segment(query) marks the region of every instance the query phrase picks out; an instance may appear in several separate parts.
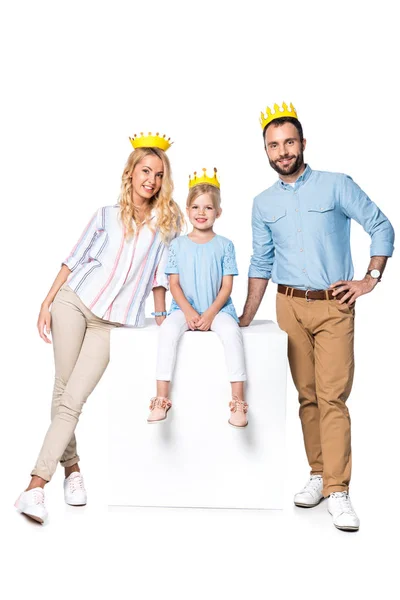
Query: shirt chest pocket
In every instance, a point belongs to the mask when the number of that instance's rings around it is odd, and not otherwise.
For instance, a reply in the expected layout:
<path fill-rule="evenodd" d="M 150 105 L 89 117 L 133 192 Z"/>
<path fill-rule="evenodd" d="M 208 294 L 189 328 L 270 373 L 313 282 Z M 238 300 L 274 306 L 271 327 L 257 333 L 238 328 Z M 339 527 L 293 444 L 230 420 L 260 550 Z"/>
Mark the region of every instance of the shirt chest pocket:
<path fill-rule="evenodd" d="M 321 202 L 307 209 L 307 213 L 310 225 L 314 233 L 318 233 L 322 235 L 329 235 L 335 232 L 336 226 L 335 203 L 331 201 L 324 203 L 322 200 Z"/>
<path fill-rule="evenodd" d="M 264 216 L 264 221 L 271 231 L 274 243 L 281 246 L 290 245 L 294 240 L 293 236 L 290 233 L 289 222 L 286 209 L 282 208 L 270 208 Z"/>

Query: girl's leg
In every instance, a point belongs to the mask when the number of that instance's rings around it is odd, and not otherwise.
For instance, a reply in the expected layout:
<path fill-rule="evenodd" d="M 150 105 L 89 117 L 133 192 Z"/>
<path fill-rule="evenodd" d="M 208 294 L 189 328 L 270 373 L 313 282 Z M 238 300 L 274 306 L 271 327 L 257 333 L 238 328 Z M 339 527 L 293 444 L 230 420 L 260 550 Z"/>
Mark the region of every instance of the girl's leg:
<path fill-rule="evenodd" d="M 247 425 L 247 419 L 246 415 L 247 409 L 247 404 L 244 397 L 244 384 L 246 377 L 244 349 L 242 333 L 235 319 L 226 313 L 220 312 L 215 318 L 210 329 L 217 333 L 223 344 L 228 372 L 232 388 L 232 401 L 230 402 L 231 416 L 228 423 L 237 427 L 242 427 Z"/>
<path fill-rule="evenodd" d="M 180 310 L 176 310 L 170 314 L 160 327 L 159 334 L 157 356 L 156 376 L 157 380 L 157 394 L 150 404 L 151 411 L 147 422 L 153 422 L 165 420 L 166 412 L 169 407 L 163 405 L 167 403 L 162 400 L 169 402 L 168 395 L 169 397 L 170 383 L 175 365 L 177 345 L 180 338 L 188 328 L 184 313 Z"/>
<path fill-rule="evenodd" d="M 59 304 L 57 309 L 60 314 L 56 318 L 55 331 L 59 323 L 63 322 L 63 327 L 70 327 L 71 335 L 65 334 L 56 342 L 58 349 L 63 341 L 60 352 L 65 355 L 72 355 L 76 350 L 77 346 L 76 339 L 80 337 L 83 325 L 82 317 L 85 321 L 86 331 L 74 365 L 61 396 L 57 396 L 57 401 L 52 422 L 47 433 L 35 467 L 31 474 L 40 477 L 46 481 L 50 480 L 60 459 L 65 456 L 67 449 L 74 450 L 74 440 L 73 435 L 84 403 L 97 384 L 104 372 L 109 360 L 109 348 L 110 330 L 114 325 L 95 316 L 85 307 L 76 294 L 68 289 L 64 290 L 70 297 L 63 303 L 62 312 Z M 73 457 L 68 458 L 64 466 L 70 467 L 80 459 L 75 453 Z M 56 332 L 56 338 L 61 331 Z M 54 352 L 58 356 L 58 350 Z"/>

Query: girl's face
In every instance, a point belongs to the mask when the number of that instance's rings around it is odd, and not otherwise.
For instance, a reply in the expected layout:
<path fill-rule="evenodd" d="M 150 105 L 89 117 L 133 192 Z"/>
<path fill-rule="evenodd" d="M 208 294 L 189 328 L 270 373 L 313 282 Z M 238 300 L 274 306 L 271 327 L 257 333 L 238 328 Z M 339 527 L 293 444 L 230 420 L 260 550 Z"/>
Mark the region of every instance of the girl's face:
<path fill-rule="evenodd" d="M 212 228 L 215 221 L 220 215 L 222 211 L 215 208 L 210 194 L 206 193 L 197 197 L 187 209 L 187 214 L 192 225 L 196 229 L 204 231 Z"/>
<path fill-rule="evenodd" d="M 134 205 L 138 200 L 149 201 L 160 189 L 162 184 L 163 170 L 163 164 L 161 159 L 157 156 L 150 154 L 141 159 L 132 172 L 132 197 Z"/>

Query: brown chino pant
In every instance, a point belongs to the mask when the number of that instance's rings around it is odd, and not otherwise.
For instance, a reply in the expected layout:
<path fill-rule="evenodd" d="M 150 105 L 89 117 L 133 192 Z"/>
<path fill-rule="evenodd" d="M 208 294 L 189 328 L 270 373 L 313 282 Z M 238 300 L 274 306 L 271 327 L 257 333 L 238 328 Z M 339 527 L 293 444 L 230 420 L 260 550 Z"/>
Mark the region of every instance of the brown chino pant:
<path fill-rule="evenodd" d="M 338 300 L 311 300 L 287 296 L 277 292 L 277 318 L 280 328 L 288 334 L 288 356 L 293 380 L 299 395 L 300 408 L 299 413 L 302 425 L 306 453 L 312 474 L 322 474 L 324 483 L 323 494 L 326 497 L 333 492 L 348 491 L 351 473 L 351 443 L 350 418 L 346 403 L 352 387 L 354 368 L 354 307 L 350 307 L 346 304 L 339 304 Z"/>
<path fill-rule="evenodd" d="M 119 325 L 99 318 L 90 312 L 73 290 L 65 284 L 60 289 L 53 302 L 51 313 L 51 327 L 55 365 L 55 379 L 51 412 L 51 424 L 45 437 L 41 451 L 31 475 L 37 475 L 49 482 L 60 460 L 63 467 L 71 466 L 79 462 L 76 445 L 75 430 L 83 405 L 101 378 L 109 362 L 110 330 Z"/>

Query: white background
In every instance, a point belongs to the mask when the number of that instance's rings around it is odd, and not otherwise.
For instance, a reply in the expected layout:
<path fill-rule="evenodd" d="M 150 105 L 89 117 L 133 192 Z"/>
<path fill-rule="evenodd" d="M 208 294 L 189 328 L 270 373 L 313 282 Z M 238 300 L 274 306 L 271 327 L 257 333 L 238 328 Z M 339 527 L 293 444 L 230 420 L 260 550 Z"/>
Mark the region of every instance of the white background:
<path fill-rule="evenodd" d="M 134 2 L 37 2 L 9 2 L 0 14 L 1 76 L 1 147 L 2 413 L 2 538 L 5 542 L 7 597 L 58 598 L 96 596 L 106 591 L 116 597 L 219 598 L 310 597 L 332 598 L 368 592 L 392 598 L 395 568 L 391 542 L 398 539 L 398 455 L 399 402 L 398 384 L 399 294 L 397 254 L 390 260 L 382 282 L 373 293 L 357 301 L 356 377 L 349 406 L 352 417 L 354 461 L 351 495 L 362 522 L 359 534 L 345 534 L 334 529 L 324 503 L 314 510 L 293 509 L 292 496 L 304 483 L 308 473 L 297 414 L 297 397 L 291 384 L 288 395 L 286 456 L 279 457 L 286 480 L 286 509 L 282 512 L 138 509 L 107 511 L 102 490 L 112 484 L 114 474 L 107 472 L 106 407 L 103 382 L 89 400 L 77 432 L 90 501 L 86 509 L 68 509 L 63 506 L 61 469 L 48 489 L 49 526 L 37 527 L 14 513 L 12 503 L 25 486 L 48 424 L 52 383 L 52 350 L 39 339 L 35 327 L 39 307 L 61 264 L 96 207 L 117 201 L 122 170 L 131 148 L 127 136 L 143 131 L 161 131 L 176 141 L 168 153 L 172 163 L 176 199 L 183 207 L 188 176 L 195 169 L 217 166 L 221 181 L 224 212 L 216 230 L 235 241 L 240 274 L 235 283 L 233 298 L 239 313 L 245 299 L 251 244 L 250 214 L 253 197 L 276 180 L 264 153 L 258 117 L 268 104 L 293 101 L 308 140 L 306 159 L 312 168 L 349 173 L 399 228 L 398 160 L 399 118 L 397 28 L 390 1 L 372 2 L 207 2 L 150 1 Z M 369 237 L 354 223 L 352 241 L 355 277 L 363 277 L 369 261 Z M 275 319 L 273 285 L 257 316 Z"/>

